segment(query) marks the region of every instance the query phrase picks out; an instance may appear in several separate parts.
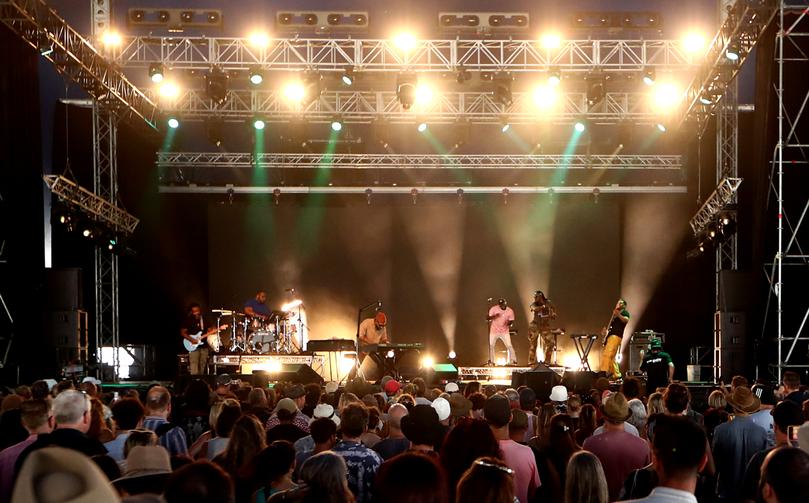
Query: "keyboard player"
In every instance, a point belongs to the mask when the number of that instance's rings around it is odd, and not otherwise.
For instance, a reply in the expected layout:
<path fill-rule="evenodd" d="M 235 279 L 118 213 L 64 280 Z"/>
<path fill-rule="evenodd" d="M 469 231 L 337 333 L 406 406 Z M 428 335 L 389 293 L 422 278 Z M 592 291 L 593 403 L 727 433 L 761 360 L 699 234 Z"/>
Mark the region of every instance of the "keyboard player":
<path fill-rule="evenodd" d="M 377 311 L 373 318 L 367 318 L 360 323 L 359 330 L 359 351 L 358 360 L 361 364 L 367 354 L 382 368 L 384 367 L 384 361 L 381 356 L 377 354 L 377 346 L 380 344 L 388 344 L 389 340 L 386 327 L 387 323 L 387 315 L 382 311 Z"/>

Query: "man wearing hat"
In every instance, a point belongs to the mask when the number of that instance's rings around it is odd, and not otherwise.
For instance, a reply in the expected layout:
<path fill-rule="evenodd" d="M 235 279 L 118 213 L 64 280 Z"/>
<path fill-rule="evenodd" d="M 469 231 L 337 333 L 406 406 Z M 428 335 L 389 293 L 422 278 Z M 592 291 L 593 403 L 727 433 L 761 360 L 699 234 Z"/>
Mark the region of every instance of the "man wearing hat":
<path fill-rule="evenodd" d="M 644 355 L 640 368 L 641 371 L 646 372 L 647 378 L 647 383 L 646 388 L 650 393 L 660 387 L 667 387 L 673 378 L 675 370 L 675 366 L 671 357 L 667 352 L 663 351 L 661 338 L 652 338 L 650 344 L 650 351 Z"/>
<path fill-rule="evenodd" d="M 303 414 L 300 410 L 305 401 L 305 391 L 303 386 L 299 384 L 295 384 L 285 389 L 285 396 L 292 401 L 295 407 L 294 414 L 291 423 L 298 427 L 306 433 L 309 434 L 309 418 Z M 278 406 L 275 411 L 267 421 L 265 428 L 268 430 L 280 424 L 277 412 Z"/>
<path fill-rule="evenodd" d="M 113 485 L 127 495 L 132 495 L 148 493 L 155 494 L 162 494 L 166 481 L 172 472 L 169 454 L 162 446 L 136 446 L 131 449 L 126 459 L 126 470 L 120 478 L 112 481 Z"/>
<path fill-rule="evenodd" d="M 378 311 L 373 318 L 368 318 L 362 321 L 359 328 L 359 335 L 360 347 L 381 344 L 385 344 L 389 342 L 386 328 L 387 322 L 386 314 L 382 311 Z"/>
<path fill-rule="evenodd" d="M 602 408 L 604 420 L 604 433 L 587 438 L 581 447 L 591 452 L 598 457 L 603 467 L 609 490 L 610 501 L 618 501 L 621 488 L 628 475 L 634 470 L 643 468 L 650 463 L 650 451 L 647 442 L 637 436 L 625 431 L 625 422 L 631 415 L 626 397 L 622 393 L 618 392 L 610 395 L 605 399 Z"/>
<path fill-rule="evenodd" d="M 731 420 L 717 426 L 714 432 L 712 450 L 717 470 L 718 480 L 718 492 L 720 501 L 737 501 L 741 495 L 741 487 L 746 466 L 755 453 L 765 449 L 767 445 L 767 432 L 750 418 L 750 414 L 754 413 L 760 409 L 760 401 L 747 386 L 737 386 L 726 399 L 734 412 Z"/>

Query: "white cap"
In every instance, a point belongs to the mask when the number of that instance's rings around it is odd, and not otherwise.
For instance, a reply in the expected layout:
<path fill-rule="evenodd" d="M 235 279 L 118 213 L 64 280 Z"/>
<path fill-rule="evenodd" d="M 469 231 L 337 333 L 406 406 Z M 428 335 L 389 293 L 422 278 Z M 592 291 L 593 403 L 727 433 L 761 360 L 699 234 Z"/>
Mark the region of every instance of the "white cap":
<path fill-rule="evenodd" d="M 88 377 L 83 378 L 82 383 L 90 382 L 97 386 L 102 384 L 102 381 L 96 378 L 91 376 L 86 376 Z"/>
<path fill-rule="evenodd" d="M 328 404 L 320 403 L 315 408 L 313 414 L 313 418 L 308 422 L 312 423 L 315 419 L 324 418 L 331 419 L 339 428 L 340 422 L 339 417 L 335 414 L 334 407 Z"/>
<path fill-rule="evenodd" d="M 334 381 L 329 381 L 331 382 L 326 383 L 325 388 L 326 393 L 335 393 L 338 389 L 338 383 Z"/>
<path fill-rule="evenodd" d="M 445 386 L 445 392 L 450 393 L 460 392 L 459 391 L 459 387 L 457 383 L 453 382 L 448 382 Z"/>
<path fill-rule="evenodd" d="M 566 402 L 568 399 L 568 392 L 565 386 L 561 385 L 553 386 L 550 396 L 550 400 L 556 402 Z"/>
<path fill-rule="evenodd" d="M 450 417 L 451 411 L 451 407 L 449 402 L 445 398 L 438 397 L 432 402 L 431 406 L 436 410 L 438 417 L 439 421 L 443 421 Z"/>

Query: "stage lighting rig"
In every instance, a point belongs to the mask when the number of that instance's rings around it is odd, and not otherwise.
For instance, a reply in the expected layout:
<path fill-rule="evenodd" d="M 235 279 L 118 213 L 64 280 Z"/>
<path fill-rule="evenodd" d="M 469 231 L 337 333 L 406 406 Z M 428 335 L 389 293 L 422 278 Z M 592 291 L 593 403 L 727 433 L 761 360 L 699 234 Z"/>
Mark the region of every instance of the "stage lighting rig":
<path fill-rule="evenodd" d="M 219 68 L 214 66 L 205 76 L 206 92 L 207 96 L 215 103 L 219 105 L 223 104 L 227 97 L 228 87 L 228 75 Z"/>
<path fill-rule="evenodd" d="M 171 117 L 167 120 L 167 124 L 170 129 L 176 129 L 179 127 L 180 123 L 178 119 L 174 117 Z"/>
<path fill-rule="evenodd" d="M 547 83 L 551 86 L 556 87 L 561 83 L 561 72 L 557 69 L 551 69 L 548 73 L 547 79 Z"/>
<path fill-rule="evenodd" d="M 355 79 L 354 72 L 352 68 L 348 68 L 344 70 L 341 76 L 341 80 L 345 86 L 349 86 L 353 85 Z"/>
<path fill-rule="evenodd" d="M 654 68 L 647 68 L 644 72 L 642 78 L 643 83 L 648 86 L 652 86 L 655 82 L 655 72 Z"/>
<path fill-rule="evenodd" d="M 397 77 L 396 91 L 397 97 L 403 109 L 408 110 L 412 107 L 416 100 L 416 91 L 418 80 L 415 74 L 399 74 Z"/>
<path fill-rule="evenodd" d="M 738 41 L 732 41 L 727 47 L 725 53 L 725 57 L 730 61 L 735 63 L 741 58 L 741 52 Z"/>
<path fill-rule="evenodd" d="M 590 108 L 594 107 L 602 101 L 606 95 L 605 87 L 606 77 L 599 73 L 597 74 L 590 74 L 585 78 L 586 82 L 586 98 L 589 109 Z"/>
<path fill-rule="evenodd" d="M 250 68 L 249 73 L 249 79 L 250 83 L 256 86 L 261 85 L 264 79 L 263 73 L 259 67 L 254 65 Z"/>
<path fill-rule="evenodd" d="M 500 103 L 506 107 L 510 107 L 513 101 L 512 92 L 512 84 L 513 78 L 511 74 L 506 72 L 498 72 L 493 79 L 494 88 L 493 93 L 493 100 Z"/>
<path fill-rule="evenodd" d="M 164 78 L 164 68 L 162 64 L 158 63 L 153 63 L 155 64 L 150 64 L 148 72 L 149 77 L 151 81 L 157 84 L 161 83 Z"/>

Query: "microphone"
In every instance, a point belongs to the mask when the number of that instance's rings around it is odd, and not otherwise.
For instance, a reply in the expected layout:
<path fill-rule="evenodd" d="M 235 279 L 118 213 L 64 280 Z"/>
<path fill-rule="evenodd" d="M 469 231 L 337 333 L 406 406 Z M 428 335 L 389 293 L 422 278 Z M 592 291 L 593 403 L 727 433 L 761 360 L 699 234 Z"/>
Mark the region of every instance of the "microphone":
<path fill-rule="evenodd" d="M 379 300 L 378 299 L 377 304 L 378 309 L 381 309 L 382 307 L 382 302 L 383 301 Z"/>

